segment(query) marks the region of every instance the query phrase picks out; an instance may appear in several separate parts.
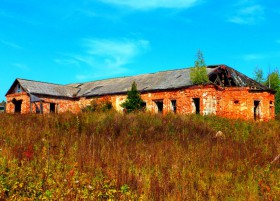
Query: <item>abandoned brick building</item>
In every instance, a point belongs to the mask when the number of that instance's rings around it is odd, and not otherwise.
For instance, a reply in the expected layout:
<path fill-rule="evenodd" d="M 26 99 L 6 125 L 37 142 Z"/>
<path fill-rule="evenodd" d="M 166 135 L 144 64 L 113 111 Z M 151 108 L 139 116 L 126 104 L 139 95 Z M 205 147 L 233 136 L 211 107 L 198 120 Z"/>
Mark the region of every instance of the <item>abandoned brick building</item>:
<path fill-rule="evenodd" d="M 124 109 L 119 105 L 126 100 L 127 91 L 130 90 L 132 83 L 135 81 L 142 98 L 146 105 L 146 110 L 152 112 L 165 114 L 171 112 L 183 114 L 197 113 L 204 115 L 216 115 L 230 118 L 253 119 L 266 120 L 273 119 L 275 115 L 274 108 L 274 96 L 275 92 L 253 80 L 232 68 L 225 65 L 215 65 L 206 67 L 210 82 L 202 85 L 193 85 L 190 79 L 190 69 L 188 68 L 127 77 L 116 78 L 76 84 L 62 85 L 48 83 L 21 79 L 16 79 L 6 94 L 7 103 L 6 108 L 6 113 L 61 113 L 69 111 L 75 113 L 79 112 L 88 105 L 93 100 L 109 100 L 117 111 L 121 111 Z"/>

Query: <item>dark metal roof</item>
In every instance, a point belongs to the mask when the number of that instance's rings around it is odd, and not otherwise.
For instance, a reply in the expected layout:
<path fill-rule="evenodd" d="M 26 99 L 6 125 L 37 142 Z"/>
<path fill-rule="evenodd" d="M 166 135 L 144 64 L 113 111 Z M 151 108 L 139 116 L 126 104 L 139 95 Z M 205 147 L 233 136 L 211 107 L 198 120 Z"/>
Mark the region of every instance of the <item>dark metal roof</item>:
<path fill-rule="evenodd" d="M 78 83 L 66 85 L 61 85 L 34 81 L 22 79 L 15 80 L 23 87 L 25 91 L 31 94 L 38 94 L 52 96 L 73 98 L 76 97 L 87 97 L 114 94 L 125 94 L 130 89 L 133 82 L 135 81 L 137 85 L 137 89 L 141 92 L 176 89 L 191 86 L 193 85 L 190 79 L 190 68 L 183 68 L 185 69 L 172 70 L 134 76 L 115 78 L 82 83 Z M 213 65 L 206 68 L 211 82 L 222 87 L 235 86 L 243 87 L 247 85 L 250 89 L 261 90 L 270 90 L 270 89 L 258 83 L 250 78 L 235 70 L 224 65 Z M 7 94 L 10 92 L 10 89 Z"/>

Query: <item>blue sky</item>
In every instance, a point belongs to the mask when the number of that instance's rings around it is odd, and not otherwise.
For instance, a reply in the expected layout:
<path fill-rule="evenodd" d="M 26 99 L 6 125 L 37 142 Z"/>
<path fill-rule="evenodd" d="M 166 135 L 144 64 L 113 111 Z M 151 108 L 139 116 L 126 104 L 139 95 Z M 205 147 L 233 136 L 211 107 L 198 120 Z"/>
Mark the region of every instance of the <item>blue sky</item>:
<path fill-rule="evenodd" d="M 5 94 L 16 78 L 21 78 L 63 84 L 90 81 L 100 79 L 140 74 L 181 68 L 193 66 L 197 50 L 200 49 L 203 53 L 207 64 L 226 64 L 251 77 L 256 67 L 263 68 L 265 72 L 271 71 L 280 66 L 280 1 L 254 0 L 158 0 L 50 0 L 45 1 L 31 0 L 1 0 L 0 13 L 0 67 L 1 71 L 0 92 L 0 100 L 4 99 Z"/>

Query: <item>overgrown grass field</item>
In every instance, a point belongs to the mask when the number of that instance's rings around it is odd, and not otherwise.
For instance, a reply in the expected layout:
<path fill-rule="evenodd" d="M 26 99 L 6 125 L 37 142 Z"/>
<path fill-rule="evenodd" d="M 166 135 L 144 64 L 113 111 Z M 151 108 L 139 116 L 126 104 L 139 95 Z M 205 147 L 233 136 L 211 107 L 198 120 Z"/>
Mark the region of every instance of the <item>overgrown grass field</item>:
<path fill-rule="evenodd" d="M 125 115 L 113 112 L 91 113 L 52 115 L 16 115 L 0 114 L 0 200 L 169 200 L 280 200 L 280 170 L 279 159 L 272 162 L 280 153 L 280 121 L 260 122 L 233 120 L 210 116 L 203 117 L 198 115 L 185 116 L 172 114 L 164 116 L 146 113 L 130 114 Z M 218 131 L 223 131 L 225 138 L 213 138 Z"/>

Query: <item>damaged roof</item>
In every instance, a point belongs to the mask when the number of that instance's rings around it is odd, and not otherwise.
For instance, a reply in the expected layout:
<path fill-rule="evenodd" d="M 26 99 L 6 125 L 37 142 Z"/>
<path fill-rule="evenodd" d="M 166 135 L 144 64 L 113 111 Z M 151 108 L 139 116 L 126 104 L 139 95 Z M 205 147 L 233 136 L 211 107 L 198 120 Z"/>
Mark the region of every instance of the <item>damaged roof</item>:
<path fill-rule="evenodd" d="M 137 89 L 141 92 L 155 91 L 160 90 L 168 90 L 181 88 L 191 86 L 193 85 L 190 78 L 190 68 L 183 68 L 185 69 L 172 70 L 134 76 L 115 78 L 82 83 L 78 83 L 66 85 L 61 85 L 34 81 L 22 79 L 18 79 L 16 80 L 22 87 L 25 91 L 31 94 L 38 94 L 51 96 L 66 97 L 70 98 L 79 97 L 87 97 L 114 94 L 125 94 L 130 89 L 133 82 L 135 81 L 137 85 Z M 210 66 L 207 66 L 207 72 L 211 83 L 223 87 L 239 86 L 240 87 L 249 87 L 253 90 L 270 90 L 268 87 L 264 86 L 243 74 L 225 65 L 214 65 Z M 9 94 L 11 89 L 6 93 Z"/>

